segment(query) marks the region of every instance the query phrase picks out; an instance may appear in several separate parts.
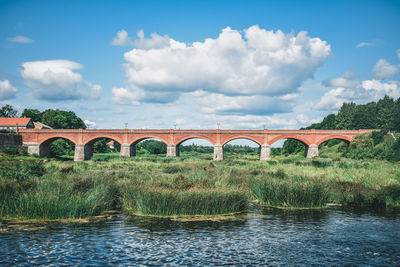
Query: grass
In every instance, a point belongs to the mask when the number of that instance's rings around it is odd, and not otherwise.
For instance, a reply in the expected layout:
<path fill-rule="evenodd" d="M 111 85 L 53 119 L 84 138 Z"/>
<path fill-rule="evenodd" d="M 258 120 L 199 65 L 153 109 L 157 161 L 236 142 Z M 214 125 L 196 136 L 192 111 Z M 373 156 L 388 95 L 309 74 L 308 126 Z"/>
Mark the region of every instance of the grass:
<path fill-rule="evenodd" d="M 230 154 L 226 160 L 219 162 L 183 154 L 180 158 L 170 158 L 148 155 L 129 158 L 122 158 L 115 155 L 97 155 L 91 161 L 78 162 L 42 159 L 34 157 L 0 154 L 0 218 L 51 219 L 69 218 L 75 219 L 98 215 L 107 210 L 131 211 L 138 214 L 166 216 L 227 214 L 246 211 L 249 203 L 256 200 L 261 204 L 275 207 L 296 208 L 311 208 L 324 207 L 328 203 L 334 203 L 355 206 L 400 206 L 400 164 L 385 161 L 355 160 L 340 158 L 318 158 L 310 160 L 300 157 L 275 157 L 271 162 L 260 162 L 257 155 L 236 156 Z"/>

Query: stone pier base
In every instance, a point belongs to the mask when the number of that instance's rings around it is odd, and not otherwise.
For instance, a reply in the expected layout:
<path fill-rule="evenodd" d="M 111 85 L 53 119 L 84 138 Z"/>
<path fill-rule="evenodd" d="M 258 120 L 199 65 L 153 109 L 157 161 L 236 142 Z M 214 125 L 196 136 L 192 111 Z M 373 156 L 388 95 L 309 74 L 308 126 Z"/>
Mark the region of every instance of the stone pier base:
<path fill-rule="evenodd" d="M 306 154 L 306 158 L 311 158 L 315 157 L 319 155 L 318 146 L 314 144 L 312 144 L 308 147 L 307 147 L 305 152 Z"/>
<path fill-rule="evenodd" d="M 93 147 L 92 145 L 88 145 L 79 144 L 75 145 L 74 161 L 79 161 L 88 160 L 92 157 L 93 153 Z"/>
<path fill-rule="evenodd" d="M 214 151 L 213 160 L 214 160 L 218 161 L 223 160 L 224 156 L 223 151 L 223 147 L 220 145 L 215 145 L 214 147 Z"/>
<path fill-rule="evenodd" d="M 167 152 L 166 156 L 169 157 L 175 157 L 179 156 L 179 147 L 175 145 L 172 144 L 167 146 Z"/>
<path fill-rule="evenodd" d="M 49 145 L 44 144 L 30 143 L 24 143 L 23 146 L 27 148 L 27 152 L 30 154 L 35 155 L 37 155 L 41 157 L 50 157 L 50 150 Z"/>
<path fill-rule="evenodd" d="M 129 157 L 136 156 L 136 149 L 135 145 L 125 144 L 121 144 L 120 156 L 121 155 L 123 157 Z"/>
<path fill-rule="evenodd" d="M 264 144 L 264 145 L 261 146 L 260 155 L 260 160 L 262 161 L 266 161 L 271 159 L 270 153 L 271 149 L 269 145 Z"/>

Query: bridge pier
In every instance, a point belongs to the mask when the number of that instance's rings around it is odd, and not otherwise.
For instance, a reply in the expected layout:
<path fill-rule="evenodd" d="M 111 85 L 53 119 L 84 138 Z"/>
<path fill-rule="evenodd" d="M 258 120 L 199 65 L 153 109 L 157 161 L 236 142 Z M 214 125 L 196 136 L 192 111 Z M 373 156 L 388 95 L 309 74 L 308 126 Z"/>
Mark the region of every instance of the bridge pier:
<path fill-rule="evenodd" d="M 214 145 L 214 149 L 213 160 L 214 160 L 218 161 L 223 160 L 224 156 L 223 151 L 223 146 L 219 145 Z"/>
<path fill-rule="evenodd" d="M 136 156 L 136 149 L 135 145 L 125 144 L 121 144 L 120 156 L 125 157 L 129 157 Z"/>
<path fill-rule="evenodd" d="M 76 144 L 75 146 L 74 161 L 81 161 L 88 160 L 92 157 L 93 153 L 93 145 L 87 144 L 86 145 L 82 144 Z"/>
<path fill-rule="evenodd" d="M 271 159 L 270 153 L 271 149 L 269 145 L 267 144 L 265 144 L 261 146 L 260 155 L 260 160 L 262 161 L 266 161 Z"/>
<path fill-rule="evenodd" d="M 50 157 L 50 152 L 49 145 L 47 144 L 29 143 L 24 143 L 23 146 L 27 147 L 27 152 L 30 154 L 37 155 L 41 157 Z"/>
<path fill-rule="evenodd" d="M 318 146 L 314 144 L 311 144 L 311 145 L 307 147 L 305 152 L 306 154 L 306 158 L 311 158 L 315 157 L 319 155 Z"/>
<path fill-rule="evenodd" d="M 166 156 L 169 157 L 175 157 L 179 156 L 179 146 L 173 145 L 175 144 L 171 144 L 167 146 L 167 152 Z"/>

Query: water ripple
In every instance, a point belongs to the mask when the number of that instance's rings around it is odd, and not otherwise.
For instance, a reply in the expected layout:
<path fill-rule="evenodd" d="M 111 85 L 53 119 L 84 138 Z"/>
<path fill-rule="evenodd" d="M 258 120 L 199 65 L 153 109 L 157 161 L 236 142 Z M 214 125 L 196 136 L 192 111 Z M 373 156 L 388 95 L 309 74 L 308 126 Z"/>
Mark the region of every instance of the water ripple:
<path fill-rule="evenodd" d="M 253 212 L 247 219 L 233 221 L 211 222 L 178 222 L 167 219 L 122 216 L 114 220 L 99 224 L 79 225 L 55 225 L 36 231 L 15 231 L 0 233 L 0 264 L 27 266 L 36 265 L 56 266 L 63 265 L 89 265 L 93 266 L 116 265 L 191 265 L 195 266 L 212 265 L 292 265 L 299 266 L 322 265 L 363 265 L 392 266 L 400 263 L 400 212 L 385 214 L 379 214 L 354 211 L 328 210 L 296 211 L 265 210 Z"/>

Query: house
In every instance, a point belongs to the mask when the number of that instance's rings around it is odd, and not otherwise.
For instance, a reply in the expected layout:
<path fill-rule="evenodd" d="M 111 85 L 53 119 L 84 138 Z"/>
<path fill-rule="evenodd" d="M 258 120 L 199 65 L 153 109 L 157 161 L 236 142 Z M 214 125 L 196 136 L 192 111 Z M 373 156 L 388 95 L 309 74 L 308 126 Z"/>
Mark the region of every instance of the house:
<path fill-rule="evenodd" d="M 112 140 L 110 141 L 105 145 L 109 146 L 110 149 L 114 149 L 114 141 Z"/>
<path fill-rule="evenodd" d="M 18 129 L 35 128 L 34 122 L 33 122 L 31 118 L 8 118 L 0 117 L 0 130 L 13 131 L 15 131 L 18 127 Z"/>
<path fill-rule="evenodd" d="M 52 129 L 51 127 L 45 124 L 38 122 L 34 122 L 34 128 L 37 129 Z"/>

